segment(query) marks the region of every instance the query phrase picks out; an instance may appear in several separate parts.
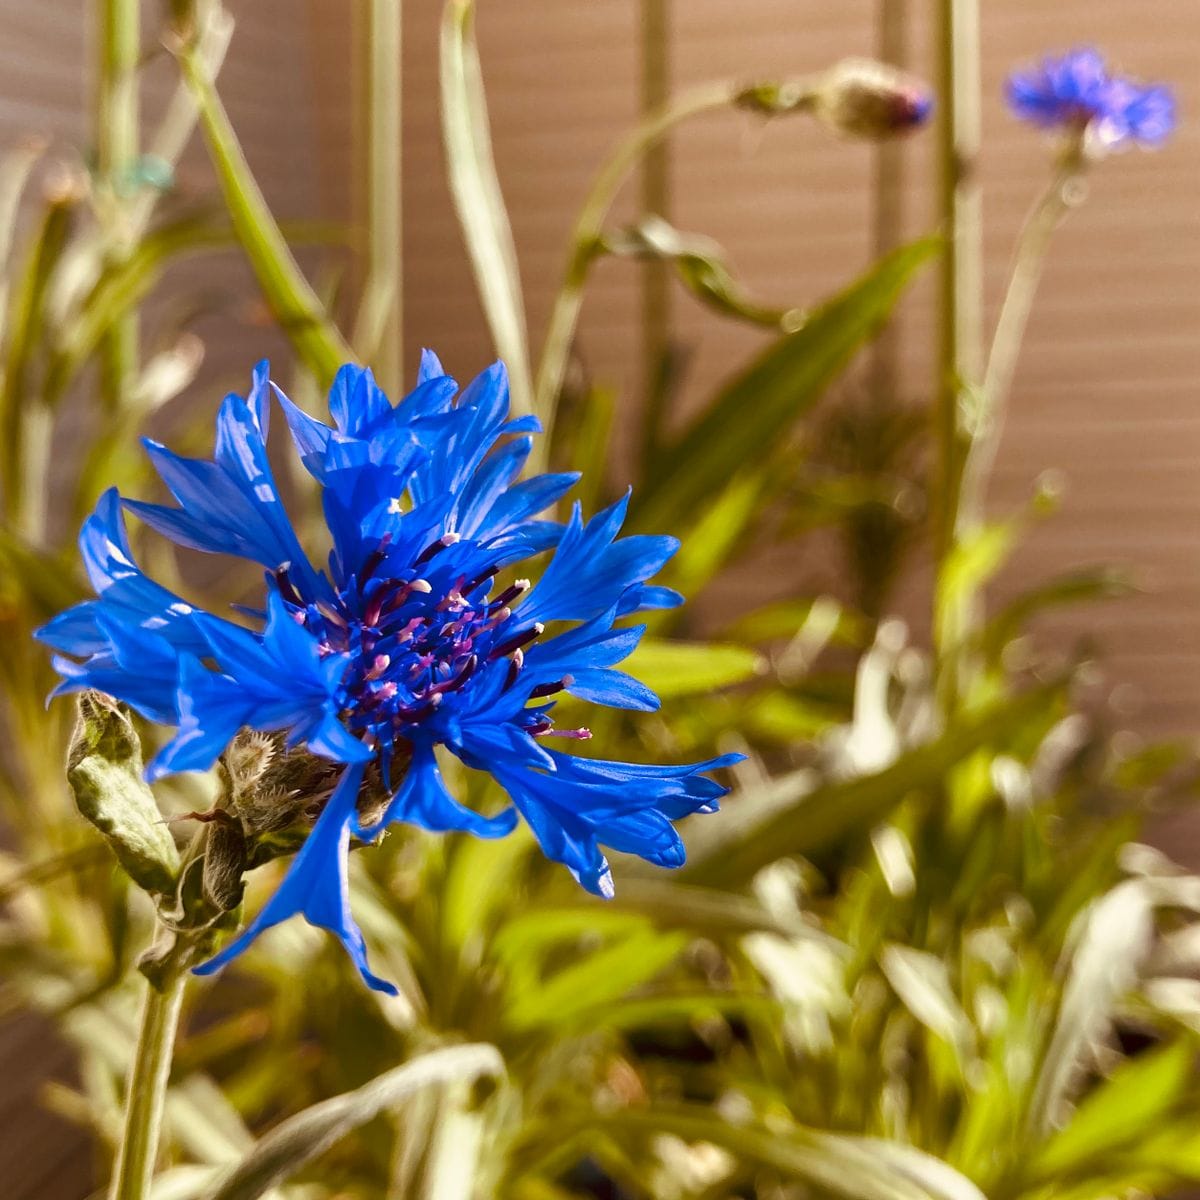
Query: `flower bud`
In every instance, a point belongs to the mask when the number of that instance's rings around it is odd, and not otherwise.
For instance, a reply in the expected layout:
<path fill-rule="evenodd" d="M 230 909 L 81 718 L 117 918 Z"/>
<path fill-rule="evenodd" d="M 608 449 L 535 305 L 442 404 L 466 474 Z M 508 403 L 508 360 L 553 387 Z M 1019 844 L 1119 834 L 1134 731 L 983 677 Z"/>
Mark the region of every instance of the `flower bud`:
<path fill-rule="evenodd" d="M 229 746 L 220 761 L 225 777 L 226 801 L 230 812 L 236 816 L 250 845 L 250 861 L 254 864 L 274 856 L 272 850 L 288 845 L 286 837 L 281 841 L 271 836 L 285 834 L 294 827 L 300 842 L 320 813 L 339 777 L 339 765 L 302 749 L 286 749 L 284 735 L 242 729 Z M 358 808 L 361 825 L 370 826 L 379 818 L 388 798 L 376 769 L 369 771 L 360 794 Z M 397 771 L 402 773 L 406 760 L 399 756 L 396 761 Z"/>
<path fill-rule="evenodd" d="M 852 58 L 839 62 L 826 73 L 816 93 L 814 108 L 816 114 L 837 132 L 852 137 L 880 140 L 903 135 L 924 124 L 933 109 L 933 97 L 927 85 L 917 77 L 876 60 Z"/>

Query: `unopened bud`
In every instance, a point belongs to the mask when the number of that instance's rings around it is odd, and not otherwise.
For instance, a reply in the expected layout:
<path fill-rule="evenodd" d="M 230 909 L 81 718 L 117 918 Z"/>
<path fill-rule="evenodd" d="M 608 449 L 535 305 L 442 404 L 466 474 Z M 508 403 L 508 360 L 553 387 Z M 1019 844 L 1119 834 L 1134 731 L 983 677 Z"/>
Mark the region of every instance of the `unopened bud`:
<path fill-rule="evenodd" d="M 933 97 L 927 85 L 917 77 L 876 60 L 852 58 L 838 63 L 826 73 L 816 94 L 814 112 L 837 132 L 852 137 L 881 140 L 906 134 L 925 123 L 933 109 Z"/>

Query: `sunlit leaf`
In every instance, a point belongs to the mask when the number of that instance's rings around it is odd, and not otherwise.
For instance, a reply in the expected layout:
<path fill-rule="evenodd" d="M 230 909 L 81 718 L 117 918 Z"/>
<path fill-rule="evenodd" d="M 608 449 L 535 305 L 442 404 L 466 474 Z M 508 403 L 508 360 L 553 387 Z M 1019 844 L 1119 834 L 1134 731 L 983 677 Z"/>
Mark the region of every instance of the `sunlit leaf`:
<path fill-rule="evenodd" d="M 214 1191 L 210 1200 L 254 1200 L 307 1165 L 351 1131 L 363 1125 L 382 1112 L 399 1104 L 417 1090 L 504 1072 L 503 1060 L 495 1048 L 484 1044 L 469 1044 L 431 1051 L 379 1076 L 361 1088 L 319 1103 L 291 1117 L 272 1129 Z"/>
<path fill-rule="evenodd" d="M 1148 1134 L 1156 1133 L 1191 1085 L 1196 1056 L 1193 1045 L 1179 1040 L 1123 1062 L 1109 1078 L 1087 1094 L 1064 1127 L 1034 1155 L 1028 1168 L 1032 1178 L 1041 1179 L 1089 1166 L 1123 1144 L 1135 1143 Z"/>
<path fill-rule="evenodd" d="M 748 879 L 760 868 L 787 855 L 812 853 L 856 832 L 863 836 L 909 795 L 937 786 L 953 766 L 984 745 L 1002 745 L 1022 731 L 1029 721 L 1042 719 L 1056 700 L 1057 687 L 1035 689 L 962 719 L 932 742 L 910 749 L 884 770 L 801 794 L 779 811 L 769 810 L 758 824 L 752 821 L 748 829 L 729 831 L 721 843 L 684 869 L 689 880 L 713 885 Z M 758 797 L 734 795 L 726 804 L 727 811 L 736 812 L 740 806 L 749 806 L 752 813 Z"/>
<path fill-rule="evenodd" d="M 623 665 L 624 669 L 649 686 L 663 699 L 699 694 L 743 682 L 762 672 L 766 664 L 757 652 L 737 645 L 692 643 L 643 638 L 636 650 Z"/>
<path fill-rule="evenodd" d="M 484 92 L 474 30 L 475 0 L 447 0 L 444 11 L 441 36 L 442 131 L 451 192 L 475 273 L 475 280 L 496 349 L 507 366 L 514 412 L 525 413 L 532 409 L 532 388 L 526 325 L 518 267 L 512 233 L 494 165 Z"/>
<path fill-rule="evenodd" d="M 915 272 L 933 256 L 941 242 L 930 237 L 897 250 L 879 262 L 855 284 L 818 311 L 797 332 L 782 336 L 745 370 L 724 387 L 713 402 L 663 457 L 663 470 L 634 498 L 636 519 L 642 528 L 672 528 L 724 486 L 733 464 L 752 465 L 766 456 L 817 400 L 855 352 L 885 318 Z"/>

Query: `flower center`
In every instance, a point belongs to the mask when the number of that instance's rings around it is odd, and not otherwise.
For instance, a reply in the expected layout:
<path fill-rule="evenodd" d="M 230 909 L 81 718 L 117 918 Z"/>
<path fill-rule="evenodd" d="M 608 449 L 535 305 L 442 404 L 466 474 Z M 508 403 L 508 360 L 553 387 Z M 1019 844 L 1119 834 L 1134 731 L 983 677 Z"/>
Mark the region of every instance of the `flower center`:
<path fill-rule="evenodd" d="M 448 697 L 465 689 L 484 667 L 508 658 L 504 690 L 514 685 L 521 671 L 524 649 L 544 631 L 539 621 L 520 628 L 509 606 L 531 586 L 522 578 L 491 597 L 495 565 L 468 578 L 461 568 L 474 548 L 464 544 L 458 556 L 443 553 L 460 542 L 458 536 L 450 533 L 426 548 L 405 571 L 393 576 L 386 542 L 369 556 L 359 576 L 350 578 L 332 603 L 305 601 L 289 578 L 287 563 L 274 573 L 282 596 L 293 606 L 293 616 L 317 638 L 321 655 L 348 654 L 351 662 L 341 683 L 343 719 L 355 734 L 367 734 L 375 746 L 386 749 L 416 725 L 432 717 Z M 561 690 L 567 680 L 533 689 L 532 696 L 545 696 Z"/>

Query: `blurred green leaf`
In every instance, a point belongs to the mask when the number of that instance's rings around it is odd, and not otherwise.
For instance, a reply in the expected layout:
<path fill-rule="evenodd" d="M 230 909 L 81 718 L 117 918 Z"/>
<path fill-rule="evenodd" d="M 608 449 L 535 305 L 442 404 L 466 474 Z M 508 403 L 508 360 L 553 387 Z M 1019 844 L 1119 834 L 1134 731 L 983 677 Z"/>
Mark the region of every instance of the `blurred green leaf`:
<path fill-rule="evenodd" d="M 540 1026 L 554 1027 L 572 1020 L 597 1006 L 621 997 L 655 977 L 675 960 L 689 940 L 686 935 L 642 929 L 592 952 L 582 959 L 544 979 L 536 987 L 523 989 L 518 995 L 511 997 L 505 1015 L 506 1022 L 516 1030 L 527 1031 Z"/>
<path fill-rule="evenodd" d="M 690 1142 L 707 1142 L 727 1150 L 742 1161 L 753 1162 L 829 1194 L 853 1200 L 985 1200 L 978 1188 L 948 1165 L 913 1147 L 897 1147 L 894 1153 L 880 1139 L 852 1137 L 778 1122 L 767 1127 L 753 1123 L 731 1121 L 711 1109 L 628 1110 L 592 1119 L 587 1127 L 643 1134 L 669 1133 Z"/>
<path fill-rule="evenodd" d="M 914 273 L 936 253 L 941 241 L 933 236 L 905 246 L 880 261 L 853 286 L 818 310 L 798 332 L 784 335 L 720 392 L 712 404 L 662 457 L 662 469 L 635 498 L 634 514 L 640 528 L 674 528 L 727 483 L 732 465 L 752 465 L 777 448 L 781 438 L 816 401 L 854 353 L 886 317 Z"/>
<path fill-rule="evenodd" d="M 952 989 L 946 963 L 931 953 L 893 943 L 883 947 L 879 956 L 880 966 L 892 987 L 910 1013 L 932 1032 L 953 1048 L 961 1061 L 970 1054 L 974 1038 L 972 1025 Z"/>
<path fill-rule="evenodd" d="M 483 85 L 474 30 L 475 0 L 447 0 L 442 21 L 441 54 L 442 132 L 451 192 L 475 275 L 475 281 L 496 349 L 507 366 L 513 409 L 518 414 L 531 412 L 532 388 L 527 332 L 517 259 L 510 226 L 494 164 Z"/>
<path fill-rule="evenodd" d="M 725 252 L 717 242 L 706 236 L 682 232 L 660 217 L 650 214 L 634 226 L 619 233 L 606 234 L 598 243 L 595 251 L 616 256 L 668 262 L 673 266 L 682 285 L 699 300 L 721 314 L 784 332 L 795 332 L 803 323 L 805 315 L 801 309 L 769 307 L 756 303 L 735 279 L 725 260 Z"/>
<path fill-rule="evenodd" d="M 78 721 L 68 754 L 67 774 L 79 811 L 102 832 L 127 875 L 146 891 L 165 895 L 172 892 L 180 861 L 172 835 L 144 778 L 140 742 L 128 716 L 108 696 L 90 690 L 79 695 Z"/>
<path fill-rule="evenodd" d="M 762 673 L 766 666 L 765 660 L 755 651 L 735 645 L 695 643 L 644 638 L 624 665 L 626 670 L 666 699 L 699 694 L 740 683 Z"/>
<path fill-rule="evenodd" d="M 1104 599 L 1119 599 L 1133 594 L 1138 589 L 1128 573 L 1118 568 L 1102 566 L 1072 571 L 1020 594 L 1006 605 L 987 622 L 980 635 L 985 650 L 994 657 L 1019 633 L 1030 619 L 1048 608 Z"/>
<path fill-rule="evenodd" d="M 1109 1032 L 1118 1004 L 1133 986 L 1153 938 L 1153 901 L 1145 880 L 1123 881 L 1093 904 L 1079 928 L 1055 1028 L 1037 1080 L 1030 1112 L 1030 1125 L 1035 1132 L 1046 1134 L 1063 1120 L 1067 1104 L 1081 1084 L 1081 1073 L 1089 1050 Z"/>
<path fill-rule="evenodd" d="M 1076 1171 L 1093 1169 L 1095 1163 L 1110 1156 L 1113 1151 L 1158 1131 L 1192 1086 L 1196 1054 L 1190 1040 L 1179 1040 L 1124 1061 L 1109 1078 L 1086 1095 L 1065 1126 L 1034 1154 L 1028 1168 L 1030 1179 L 1041 1180 Z"/>
<path fill-rule="evenodd" d="M 1015 520 L 987 524 L 957 542 L 946 557 L 938 578 L 935 621 L 948 629 L 947 614 L 953 612 L 968 598 L 976 593 L 1001 567 L 1015 548 L 1022 525 Z"/>
<path fill-rule="evenodd" d="M 404 1101 L 417 1090 L 433 1086 L 443 1086 L 488 1075 L 497 1076 L 504 1073 L 503 1059 L 493 1045 L 469 1044 L 433 1050 L 383 1074 L 357 1090 L 323 1101 L 283 1121 L 266 1135 L 213 1192 L 210 1200 L 254 1200 L 302 1169 L 348 1133 Z"/>
<path fill-rule="evenodd" d="M 52 274 L 68 243 L 73 212 L 80 198 L 72 183 L 65 182 L 47 200 L 30 243 L 16 286 L 10 292 L 3 325 L 4 343 L 3 369 L 0 378 L 0 463 L 6 512 L 11 522 L 21 502 L 23 486 L 43 487 L 39 463 L 25 461 L 25 432 L 39 400 L 32 389 L 31 371 L 45 332 L 45 302 Z"/>
<path fill-rule="evenodd" d="M 668 581 L 687 596 L 697 592 L 716 575 L 747 541 L 746 531 L 762 504 L 769 482 L 762 473 L 746 470 L 734 475 L 718 499 L 702 512 L 699 520 L 689 531 L 678 553 L 669 565 Z"/>
<path fill-rule="evenodd" d="M 755 610 L 738 618 L 729 630 L 731 636 L 753 642 L 795 637 L 802 632 L 814 616 L 824 639 L 841 646 L 864 648 L 871 634 L 870 623 L 859 615 L 845 608 L 830 597 L 822 596 L 814 598 L 781 600 Z"/>
<path fill-rule="evenodd" d="M 300 269 L 254 177 L 204 61 L 194 46 L 186 45 L 178 52 L 181 67 L 200 114 L 200 120 L 232 223 L 266 299 L 280 325 L 298 353 L 324 387 L 330 383 L 339 366 L 355 357 Z"/>
<path fill-rule="evenodd" d="M 64 568 L 62 560 L 30 545 L 22 538 L 0 525 L 0 562 L 8 579 L 18 583 L 30 608 L 29 615 L 37 622 L 43 621 L 83 599 L 84 593 L 75 581 L 73 572 Z"/>
<path fill-rule="evenodd" d="M 938 739 L 910 750 L 883 771 L 827 786 L 797 797 L 797 802 L 778 811 L 771 810 L 762 822 L 725 837 L 709 854 L 683 869 L 689 881 L 728 886 L 749 880 L 760 868 L 784 856 L 813 853 L 856 831 L 864 835 L 910 794 L 938 788 L 949 770 L 979 748 L 988 745 L 1002 746 L 1021 733 L 1030 720 L 1042 717 L 1060 693 L 1057 686 L 1036 688 L 959 720 Z M 727 812 L 755 802 L 753 795 L 740 794 L 726 802 Z"/>

